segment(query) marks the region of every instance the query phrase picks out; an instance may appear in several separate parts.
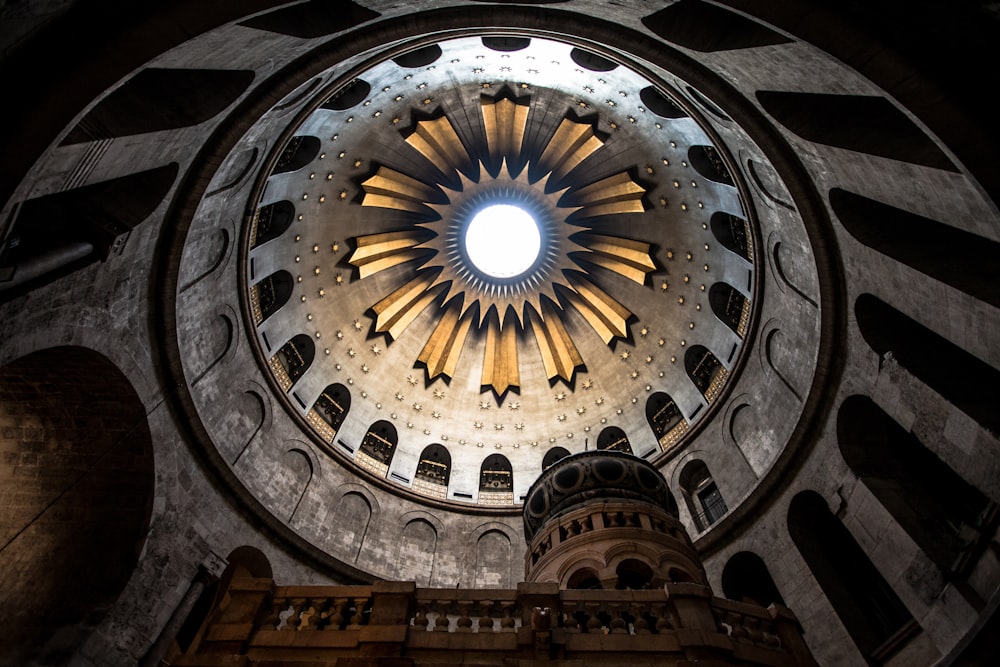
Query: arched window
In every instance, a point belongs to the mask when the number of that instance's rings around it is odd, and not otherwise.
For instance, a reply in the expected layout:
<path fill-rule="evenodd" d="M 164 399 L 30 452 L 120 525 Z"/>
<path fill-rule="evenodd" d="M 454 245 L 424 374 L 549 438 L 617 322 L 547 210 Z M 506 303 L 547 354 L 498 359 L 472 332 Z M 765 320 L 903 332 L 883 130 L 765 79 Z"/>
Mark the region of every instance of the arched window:
<path fill-rule="evenodd" d="M 901 648 L 908 633 L 919 629 L 906 608 L 842 523 L 830 511 L 825 500 L 814 491 L 804 491 L 796 495 L 790 503 L 787 520 L 790 536 L 832 606 L 858 648 L 868 661 L 878 664 L 890 657 L 893 649 Z"/>
<path fill-rule="evenodd" d="M 333 442 L 333 438 L 345 420 L 351 404 L 351 397 L 348 389 L 340 383 L 327 386 L 317 399 L 307 418 L 310 423 L 324 438 L 328 442 Z"/>
<path fill-rule="evenodd" d="M 632 454 L 633 452 L 626 434 L 622 429 L 614 426 L 610 426 L 603 429 L 597 439 L 597 450 L 610 450 L 619 451 Z"/>
<path fill-rule="evenodd" d="M 271 366 L 282 388 L 287 392 L 305 373 L 313 362 L 315 353 L 315 346 L 310 336 L 303 334 L 298 334 L 281 347 L 275 357 L 284 373 L 284 377 L 275 365 Z"/>
<path fill-rule="evenodd" d="M 709 291 L 709 304 L 716 317 L 740 337 L 744 337 L 749 319 L 750 307 L 750 301 L 728 283 L 714 283 Z"/>
<path fill-rule="evenodd" d="M 871 349 L 880 355 L 891 352 L 897 362 L 915 376 L 986 428 L 1000 433 L 1000 410 L 995 409 L 1000 402 L 1000 371 L 872 295 L 862 293 L 855 302 L 855 314 L 859 330 Z"/>
<path fill-rule="evenodd" d="M 594 568 L 584 567 L 574 571 L 567 581 L 566 589 L 573 590 L 597 590 L 602 589 L 602 584 Z"/>
<path fill-rule="evenodd" d="M 716 356 L 704 346 L 696 345 L 690 347 L 685 355 L 685 368 L 688 376 L 709 403 L 715 400 L 720 392 L 728 373 Z"/>
<path fill-rule="evenodd" d="M 870 399 L 862 396 L 851 396 L 844 401 L 838 413 L 837 432 L 841 453 L 852 470 L 900 525 L 945 574 L 965 576 L 974 563 L 975 547 L 984 539 L 983 530 L 987 515 L 994 514 L 991 502 L 928 449 L 910 432 L 906 431 Z"/>
<path fill-rule="evenodd" d="M 669 394 L 662 392 L 654 392 L 647 401 L 645 411 L 648 424 L 659 442 L 664 451 L 672 447 L 687 430 L 688 425 L 676 403 Z"/>
<path fill-rule="evenodd" d="M 287 303 L 292 293 L 294 283 L 291 274 L 283 270 L 279 270 L 254 285 L 251 289 L 251 308 L 253 312 L 255 324 L 259 325 Z"/>
<path fill-rule="evenodd" d="M 728 510 L 727 506 L 705 463 L 700 460 L 692 460 L 685 465 L 680 474 L 679 481 L 687 506 L 698 529 L 703 531 L 724 516 Z"/>
<path fill-rule="evenodd" d="M 727 598 L 739 601 L 755 603 L 767 608 L 772 603 L 784 605 L 783 600 L 763 560 L 755 553 L 744 551 L 735 554 L 730 558 L 723 569 L 722 576 L 722 585 L 724 594 Z"/>
<path fill-rule="evenodd" d="M 647 564 L 636 559 L 625 559 L 616 568 L 617 579 L 615 588 L 619 590 L 641 590 L 650 588 L 654 575 L 652 568 Z"/>
<path fill-rule="evenodd" d="M 712 214 L 710 221 L 710 228 L 713 235 L 723 247 L 748 260 L 752 260 L 753 256 L 752 247 L 752 242 L 747 221 L 731 214 L 719 211 Z"/>
<path fill-rule="evenodd" d="M 398 440 L 397 431 L 389 421 L 380 420 L 375 422 L 370 426 L 363 439 L 357 455 L 356 460 L 360 465 L 381 477 L 386 477 Z"/>
<path fill-rule="evenodd" d="M 280 174 L 295 171 L 307 165 L 318 155 L 321 145 L 320 140 L 314 136 L 305 135 L 292 137 L 279 157 L 272 174 Z"/>
<path fill-rule="evenodd" d="M 290 226 L 295 216 L 295 210 L 291 201 L 283 200 L 261 207 L 257 212 L 254 225 L 252 229 L 251 246 L 256 247 L 281 236 Z"/>
<path fill-rule="evenodd" d="M 483 461 L 480 474 L 479 497 L 479 504 L 513 504 L 513 485 L 512 468 L 508 459 L 500 454 L 492 454 Z"/>
<path fill-rule="evenodd" d="M 840 188 L 833 188 L 827 195 L 835 213 L 845 229 L 861 243 L 912 268 L 1000 308 L 1000 275 L 996 260 L 1000 253 L 1000 243 L 942 222 L 921 216 Z"/>
<path fill-rule="evenodd" d="M 431 444 L 424 449 L 420 456 L 415 475 L 414 487 L 427 494 L 443 498 L 447 496 L 447 489 L 450 477 L 451 457 L 447 449 L 440 444 Z"/>
<path fill-rule="evenodd" d="M 542 465 L 542 469 L 545 470 L 559 460 L 568 456 L 570 456 L 570 452 L 564 448 L 556 446 L 548 450 L 543 458 Z"/>
<path fill-rule="evenodd" d="M 690 147 L 688 155 L 691 166 L 702 176 L 712 181 L 732 186 L 734 182 L 718 150 L 712 146 L 706 145 L 695 145 Z"/>

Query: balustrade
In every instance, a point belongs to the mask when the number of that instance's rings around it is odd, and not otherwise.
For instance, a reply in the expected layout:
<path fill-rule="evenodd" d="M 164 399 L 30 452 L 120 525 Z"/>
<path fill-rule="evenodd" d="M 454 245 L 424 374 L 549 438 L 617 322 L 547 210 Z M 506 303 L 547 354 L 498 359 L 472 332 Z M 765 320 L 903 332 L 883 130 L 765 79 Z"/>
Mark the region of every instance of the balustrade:
<path fill-rule="evenodd" d="M 372 586 L 276 587 L 266 579 L 236 579 L 230 587 L 227 606 L 208 623 L 200 641 L 171 664 L 204 667 L 201 655 L 250 651 L 258 660 L 320 655 L 324 651 L 364 651 L 365 642 L 378 642 L 382 650 L 391 645 L 404 655 L 444 655 L 440 651 L 459 651 L 459 655 L 488 652 L 534 659 L 541 655 L 580 656 L 614 647 L 617 655 L 634 654 L 631 659 L 693 649 L 692 637 L 704 637 L 704 646 L 697 642 L 701 656 L 716 650 L 732 654 L 748 665 L 810 665 L 797 623 L 788 610 L 777 606 L 767 610 L 755 605 L 714 598 L 707 587 L 695 584 L 672 584 L 649 590 L 560 590 L 553 584 L 521 584 L 518 589 L 417 589 L 412 583 L 381 582 Z"/>

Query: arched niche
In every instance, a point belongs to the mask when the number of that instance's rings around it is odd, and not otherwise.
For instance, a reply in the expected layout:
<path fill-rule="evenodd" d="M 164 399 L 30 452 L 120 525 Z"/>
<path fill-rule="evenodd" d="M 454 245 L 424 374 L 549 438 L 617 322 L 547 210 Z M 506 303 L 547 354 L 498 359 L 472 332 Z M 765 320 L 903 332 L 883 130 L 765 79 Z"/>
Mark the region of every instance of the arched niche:
<path fill-rule="evenodd" d="M 705 462 L 699 459 L 695 459 L 688 462 L 680 472 L 678 480 L 680 486 L 689 511 L 698 530 L 703 531 L 727 514 L 728 508 L 724 499 Z"/>
<path fill-rule="evenodd" d="M 687 430 L 687 422 L 673 398 L 665 392 L 654 392 L 647 400 L 645 410 L 646 419 L 654 435 L 660 444 L 661 449 L 665 451 L 671 448 Z"/>
<path fill-rule="evenodd" d="M 357 562 L 366 538 L 373 512 L 371 503 L 366 496 L 357 491 L 349 491 L 342 496 L 336 506 L 336 533 L 335 538 L 345 552 L 349 555 L 352 562 Z"/>
<path fill-rule="evenodd" d="M 600 433 L 597 440 L 597 450 L 611 450 L 624 452 L 630 454 L 634 454 L 627 436 L 621 428 L 614 426 L 607 426 Z"/>
<path fill-rule="evenodd" d="M 424 448 L 420 455 L 414 479 L 414 488 L 430 495 L 443 498 L 447 498 L 447 490 L 450 478 L 452 460 L 448 449 L 441 444 L 435 443 Z"/>
<path fill-rule="evenodd" d="M 396 576 L 405 581 L 415 581 L 419 587 L 428 587 L 432 581 L 438 535 L 437 531 L 433 524 L 424 518 L 414 518 L 409 520 L 403 525 L 400 533 L 399 550 L 397 560 Z"/>
<path fill-rule="evenodd" d="M 757 554 L 747 551 L 742 551 L 733 555 L 725 564 L 721 577 L 724 596 L 734 600 L 753 603 L 766 607 L 773 603 L 784 605 L 784 601 L 773 580 L 765 563 Z"/>
<path fill-rule="evenodd" d="M 285 392 L 289 391 L 311 366 L 315 356 L 315 345 L 311 337 L 305 334 L 298 334 L 283 345 L 272 359 L 277 362 L 277 366 L 272 362 L 271 367 Z"/>
<path fill-rule="evenodd" d="M 369 427 L 363 438 L 355 460 L 363 467 L 382 477 L 386 476 L 398 443 L 398 436 L 396 428 L 392 423 L 385 420 L 378 420 Z"/>
<path fill-rule="evenodd" d="M 289 301 L 293 290 L 294 282 L 290 273 L 284 270 L 280 270 L 262 279 L 251 287 L 250 292 L 251 309 L 255 325 L 260 325 Z"/>
<path fill-rule="evenodd" d="M 295 217 L 295 207 L 289 200 L 281 200 L 261 207 L 256 212 L 251 231 L 250 246 L 255 248 L 281 236 L 291 225 Z"/>
<path fill-rule="evenodd" d="M 814 491 L 802 491 L 790 503 L 787 518 L 788 530 L 793 542 L 828 600 L 862 655 L 871 663 L 881 664 L 897 649 L 904 645 L 905 636 L 920 630 L 907 609 L 840 520 L 831 513 L 825 500 Z"/>
<path fill-rule="evenodd" d="M 510 537 L 505 533 L 498 530 L 487 530 L 480 535 L 476 543 L 476 567 L 474 583 L 476 588 L 511 588 L 513 584 L 510 573 L 510 563 L 512 547 Z"/>
<path fill-rule="evenodd" d="M 546 469 L 561 459 L 570 455 L 570 452 L 562 447 L 556 446 L 549 449 L 544 456 L 542 462 L 542 470 Z"/>
<path fill-rule="evenodd" d="M 741 338 L 745 335 L 750 313 L 750 301 L 736 289 L 727 283 L 719 282 L 712 285 L 709 291 L 709 301 L 713 314 L 723 323 Z"/>
<path fill-rule="evenodd" d="M 483 461 L 480 471 L 479 504 L 513 504 L 513 478 L 512 467 L 508 459 L 500 454 L 492 454 Z"/>
<path fill-rule="evenodd" d="M 685 354 L 685 369 L 688 376 L 708 403 L 713 402 L 720 392 L 728 374 L 726 369 L 715 355 L 703 345 L 692 345 Z"/>
<path fill-rule="evenodd" d="M 868 397 L 855 395 L 847 398 L 838 412 L 837 425 L 838 443 L 845 462 L 899 524 L 947 577 L 964 578 L 974 564 L 982 543 L 996 528 L 995 506 L 984 494 L 967 482 L 923 445 L 917 437 L 905 430 Z"/>
<path fill-rule="evenodd" d="M 272 174 L 279 174 L 292 172 L 302 168 L 314 160 L 319 153 L 321 145 L 319 138 L 311 135 L 300 135 L 291 138 L 278 158 Z"/>
<path fill-rule="evenodd" d="M 0 482 L 10 495 L 16 490 L 17 502 L 5 501 L 0 512 L 0 604 L 5 611 L 3 654 L 5 664 L 65 664 L 114 605 L 136 567 L 148 532 L 154 497 L 154 466 L 152 442 L 145 407 L 126 376 L 102 354 L 80 347 L 55 347 L 29 354 L 0 368 Z"/>
<path fill-rule="evenodd" d="M 744 219 L 726 212 L 717 211 L 710 217 L 710 229 L 712 234 L 721 245 L 732 252 L 749 261 L 753 259 L 752 239 L 748 222 Z"/>
<path fill-rule="evenodd" d="M 307 418 L 310 423 L 328 443 L 332 443 L 336 435 L 347 416 L 351 405 L 351 396 L 349 390 L 342 384 L 336 383 L 327 386 L 321 393 L 315 402 Z"/>

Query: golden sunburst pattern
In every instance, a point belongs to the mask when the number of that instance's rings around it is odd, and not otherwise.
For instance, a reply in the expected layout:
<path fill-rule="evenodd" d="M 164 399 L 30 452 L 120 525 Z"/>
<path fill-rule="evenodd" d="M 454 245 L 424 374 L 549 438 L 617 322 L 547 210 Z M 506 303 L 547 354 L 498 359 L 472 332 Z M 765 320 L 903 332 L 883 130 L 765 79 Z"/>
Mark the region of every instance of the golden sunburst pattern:
<path fill-rule="evenodd" d="M 570 383 L 584 361 L 563 320 L 566 305 L 576 309 L 607 345 L 628 335 L 627 323 L 633 312 L 591 280 L 592 269 L 610 271 L 642 285 L 656 266 L 648 243 L 594 232 L 587 222 L 602 216 L 643 213 L 645 189 L 625 171 L 583 185 L 564 185 L 571 171 L 605 145 L 591 125 L 565 117 L 529 167 L 522 164 L 530 100 L 483 99 L 480 109 L 487 143 L 481 157 L 465 147 L 447 116 L 419 121 L 405 141 L 458 187 L 441 182 L 432 185 L 384 165 L 363 183 L 362 206 L 389 209 L 426 218 L 398 231 L 359 236 L 349 260 L 361 279 L 412 261 L 416 268 L 405 283 L 372 305 L 376 331 L 395 339 L 432 303 L 441 303 L 437 324 L 415 360 L 425 366 L 428 380 L 454 375 L 465 341 L 474 330 L 486 336 L 480 383 L 502 398 L 509 389 L 520 387 L 518 329 L 532 331 L 548 378 Z M 498 279 L 482 273 L 466 256 L 461 237 L 471 217 L 486 204 L 515 203 L 532 213 L 541 231 L 542 249 L 532 268 L 513 278 Z M 491 173 L 484 160 L 498 167 Z"/>

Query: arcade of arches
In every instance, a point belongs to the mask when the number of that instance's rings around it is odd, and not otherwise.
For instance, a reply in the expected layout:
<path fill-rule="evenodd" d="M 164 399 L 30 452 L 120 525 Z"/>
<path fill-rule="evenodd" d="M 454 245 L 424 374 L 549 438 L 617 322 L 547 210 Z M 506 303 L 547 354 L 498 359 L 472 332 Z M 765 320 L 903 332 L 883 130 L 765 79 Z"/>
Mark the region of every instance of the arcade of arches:
<path fill-rule="evenodd" d="M 8 623 L 0 643 L 0 665 L 194 665 L 211 651 L 249 656 L 313 628 L 361 638 L 394 627 L 397 656 L 422 665 L 445 634 L 487 633 L 476 659 L 496 662 L 508 630 L 520 659 L 597 661 L 610 649 L 639 662 L 696 622 L 679 611 L 690 600 L 732 664 L 909 665 L 992 664 L 1000 599 L 1000 261 L 996 125 L 977 97 L 1000 73 L 972 74 L 972 64 L 995 61 L 997 18 L 980 2 L 946 10 L 877 1 L 864 11 L 811 0 L 642 2 L 434 0 L 172 2 L 125 8 L 106 0 L 68 0 L 0 11 L 5 27 L 0 76 L 11 91 L 0 187 L 0 596 Z M 239 612 L 259 607 L 251 639 L 223 641 Z M 476 246 L 480 226 L 500 235 Z"/>

